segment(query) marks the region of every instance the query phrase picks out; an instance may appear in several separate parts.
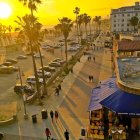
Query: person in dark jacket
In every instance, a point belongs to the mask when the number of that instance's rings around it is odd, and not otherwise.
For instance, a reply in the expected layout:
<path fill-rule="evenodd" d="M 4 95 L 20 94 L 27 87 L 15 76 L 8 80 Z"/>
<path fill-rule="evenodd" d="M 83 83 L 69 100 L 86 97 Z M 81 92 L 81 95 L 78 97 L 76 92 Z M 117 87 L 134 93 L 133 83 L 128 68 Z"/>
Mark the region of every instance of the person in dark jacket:
<path fill-rule="evenodd" d="M 53 121 L 54 113 L 51 109 L 50 114 L 50 116 L 53 123 Z"/>
<path fill-rule="evenodd" d="M 67 128 L 65 132 L 64 131 L 65 140 L 69 140 L 69 131 L 68 133 Z"/>

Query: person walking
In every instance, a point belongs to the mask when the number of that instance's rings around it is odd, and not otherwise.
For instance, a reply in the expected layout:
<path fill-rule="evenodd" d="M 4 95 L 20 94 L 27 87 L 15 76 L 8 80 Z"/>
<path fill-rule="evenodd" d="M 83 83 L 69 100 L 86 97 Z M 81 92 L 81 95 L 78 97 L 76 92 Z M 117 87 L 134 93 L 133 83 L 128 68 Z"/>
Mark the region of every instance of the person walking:
<path fill-rule="evenodd" d="M 55 90 L 55 95 L 58 96 L 59 94 L 59 88 L 57 86 Z"/>
<path fill-rule="evenodd" d="M 53 123 L 53 121 L 54 113 L 51 109 L 50 114 L 50 116 Z"/>
<path fill-rule="evenodd" d="M 89 74 L 89 82 L 91 82 L 91 76 Z"/>
<path fill-rule="evenodd" d="M 91 81 L 93 82 L 94 81 L 94 77 L 92 75 L 91 77 Z"/>
<path fill-rule="evenodd" d="M 64 131 L 65 140 L 69 140 L 69 131 L 68 133 L 67 128 L 65 132 Z"/>
<path fill-rule="evenodd" d="M 58 84 L 58 89 L 61 90 L 61 84 Z"/>
<path fill-rule="evenodd" d="M 93 59 L 95 63 L 95 56 L 93 56 Z"/>
<path fill-rule="evenodd" d="M 50 139 L 51 133 L 48 127 L 47 129 L 46 127 L 45 132 L 47 139 L 48 140 Z"/>
<path fill-rule="evenodd" d="M 55 111 L 55 118 L 57 124 L 58 117 L 58 113 L 59 112 Z"/>

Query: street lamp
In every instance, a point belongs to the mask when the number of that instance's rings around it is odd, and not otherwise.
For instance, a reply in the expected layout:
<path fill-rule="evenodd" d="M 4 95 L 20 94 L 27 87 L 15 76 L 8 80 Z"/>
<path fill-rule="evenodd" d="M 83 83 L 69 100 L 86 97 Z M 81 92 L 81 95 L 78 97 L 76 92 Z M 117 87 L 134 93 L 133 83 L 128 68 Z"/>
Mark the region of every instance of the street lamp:
<path fill-rule="evenodd" d="M 28 115 L 26 109 L 25 100 L 26 102 L 26 97 L 24 91 L 22 79 L 22 75 L 23 77 L 24 75 L 23 71 L 22 74 L 19 66 L 18 69 L 19 77 L 21 88 L 22 97 L 23 101 L 24 111 L 24 119 L 28 119 Z"/>

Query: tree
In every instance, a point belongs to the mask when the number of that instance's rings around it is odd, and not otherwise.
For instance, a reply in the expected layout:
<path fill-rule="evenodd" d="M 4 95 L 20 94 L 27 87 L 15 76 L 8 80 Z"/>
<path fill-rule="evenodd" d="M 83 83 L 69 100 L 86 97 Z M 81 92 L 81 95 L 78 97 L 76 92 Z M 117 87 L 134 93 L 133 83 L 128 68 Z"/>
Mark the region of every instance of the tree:
<path fill-rule="evenodd" d="M 78 26 L 78 21 L 77 17 L 80 11 L 80 8 L 76 7 L 75 8 L 73 11 L 76 16 L 76 20 L 77 32 L 78 42 L 79 44 L 79 39 Z"/>
<path fill-rule="evenodd" d="M 80 14 L 79 16 L 78 14 L 77 21 L 79 27 L 80 37 L 81 39 L 82 34 L 81 29 L 81 25 L 83 22 L 83 14 Z"/>
<path fill-rule="evenodd" d="M 63 34 L 65 43 L 65 48 L 66 62 L 67 65 L 67 39 L 72 28 L 73 24 L 72 20 L 66 17 L 61 18 L 63 19 L 58 19 L 60 23 L 59 25 L 58 23 L 58 25 L 60 29 Z"/>
<path fill-rule="evenodd" d="M 131 17 L 130 21 L 129 21 L 132 27 L 133 25 L 134 28 L 134 33 L 136 31 L 135 27 L 138 25 L 139 21 L 138 17 L 134 16 L 135 17 Z"/>
<path fill-rule="evenodd" d="M 42 3 L 41 0 L 20 0 L 18 1 L 23 2 L 23 4 L 29 8 L 32 16 L 33 18 L 34 16 L 33 12 L 36 11 L 37 11 L 37 4 L 41 4 Z M 37 73 L 37 70 L 35 61 L 33 61 L 34 69 L 35 76 L 36 80 L 36 84 L 37 90 L 39 97 L 39 101 L 41 104 L 40 97 L 39 82 L 39 81 Z M 44 70 L 42 70 L 43 77 L 44 81 L 43 79 L 44 83 L 43 81 L 44 85 L 44 92 L 46 92 L 46 84 L 44 76 Z M 39 51 L 41 62 L 43 62 L 42 59 L 41 51 Z M 32 26 L 34 26 L 34 22 L 32 21 L 31 25 L 32 23 Z M 32 44 L 31 47 L 33 47 Z M 40 64 L 43 65 L 43 63 Z M 39 47 L 38 50 L 40 49 Z"/>
<path fill-rule="evenodd" d="M 19 25 L 19 28 L 14 29 L 19 32 L 20 36 L 22 37 L 24 36 L 23 40 L 24 39 L 25 39 L 24 41 L 28 47 L 28 50 L 32 51 L 31 52 L 32 59 L 33 63 L 34 71 L 36 79 L 36 86 L 39 99 L 40 102 L 40 88 L 38 79 L 37 70 L 36 64 L 35 62 L 34 53 L 36 53 L 38 49 L 36 45 L 36 38 L 37 40 L 36 34 L 37 36 L 36 31 L 36 24 L 38 24 L 37 18 L 33 17 L 35 16 L 30 15 L 26 15 L 24 16 L 21 18 L 22 17 L 17 17 L 17 20 L 14 21 Z M 31 23 L 35 22 L 34 23 L 34 24 Z"/>
<path fill-rule="evenodd" d="M 101 20 L 101 16 L 95 16 L 93 19 L 93 20 L 97 25 L 97 32 L 100 33 Z"/>
<path fill-rule="evenodd" d="M 87 24 L 90 23 L 91 19 L 92 18 L 85 13 L 83 16 L 83 21 L 85 26 L 86 34 L 86 40 L 87 38 Z"/>

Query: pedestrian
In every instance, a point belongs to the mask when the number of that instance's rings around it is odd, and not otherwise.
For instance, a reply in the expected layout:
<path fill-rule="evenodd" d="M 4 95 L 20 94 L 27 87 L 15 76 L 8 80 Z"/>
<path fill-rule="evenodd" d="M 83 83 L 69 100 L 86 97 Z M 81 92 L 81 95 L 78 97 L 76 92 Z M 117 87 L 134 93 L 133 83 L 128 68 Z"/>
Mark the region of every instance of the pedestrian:
<path fill-rule="evenodd" d="M 93 56 L 93 59 L 95 63 L 95 56 Z"/>
<path fill-rule="evenodd" d="M 91 76 L 91 80 L 93 83 L 94 79 L 93 76 Z"/>
<path fill-rule="evenodd" d="M 67 128 L 65 132 L 64 131 L 65 140 L 69 140 L 69 131 L 68 133 Z"/>
<path fill-rule="evenodd" d="M 70 69 L 71 73 L 73 73 L 73 68 Z"/>
<path fill-rule="evenodd" d="M 57 86 L 55 90 L 55 95 L 58 96 L 59 94 L 59 88 Z"/>
<path fill-rule="evenodd" d="M 53 123 L 53 121 L 54 113 L 51 109 L 50 114 L 50 116 Z"/>
<path fill-rule="evenodd" d="M 58 117 L 58 113 L 59 112 L 55 111 L 55 118 L 57 124 Z"/>
<path fill-rule="evenodd" d="M 61 90 L 61 84 L 58 84 L 58 89 Z"/>
<path fill-rule="evenodd" d="M 89 74 L 89 82 L 91 82 L 91 76 Z"/>
<path fill-rule="evenodd" d="M 47 139 L 48 140 L 50 139 L 51 133 L 48 127 L 47 129 L 46 127 L 45 132 Z"/>

